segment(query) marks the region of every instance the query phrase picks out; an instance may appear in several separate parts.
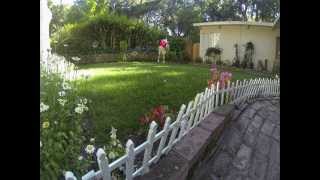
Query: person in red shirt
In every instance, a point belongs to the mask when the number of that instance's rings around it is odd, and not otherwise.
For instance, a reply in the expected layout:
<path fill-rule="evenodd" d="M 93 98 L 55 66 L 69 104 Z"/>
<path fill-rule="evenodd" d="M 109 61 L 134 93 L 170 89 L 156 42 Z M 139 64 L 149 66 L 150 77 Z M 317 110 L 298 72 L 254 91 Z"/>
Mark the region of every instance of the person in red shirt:
<path fill-rule="evenodd" d="M 163 62 L 164 64 L 165 62 L 165 58 L 166 52 L 168 48 L 168 43 L 167 39 L 161 39 L 159 43 L 159 45 L 158 50 L 159 50 L 157 62 L 159 63 L 160 61 L 160 56 L 162 56 Z"/>

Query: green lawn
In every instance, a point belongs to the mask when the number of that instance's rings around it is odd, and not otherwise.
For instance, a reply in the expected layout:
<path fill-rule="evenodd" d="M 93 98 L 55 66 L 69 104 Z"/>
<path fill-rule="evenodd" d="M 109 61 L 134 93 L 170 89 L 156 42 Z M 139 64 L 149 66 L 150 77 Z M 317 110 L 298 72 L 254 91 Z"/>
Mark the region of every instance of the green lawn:
<path fill-rule="evenodd" d="M 90 108 L 91 116 L 94 127 L 92 134 L 98 143 L 103 143 L 107 138 L 111 125 L 118 129 L 118 135 L 121 140 L 125 140 L 128 136 L 136 133 L 140 126 L 138 120 L 141 116 L 152 108 L 159 105 L 167 105 L 171 108 L 179 109 L 182 103 L 187 103 L 194 98 L 197 93 L 202 92 L 207 85 L 207 81 L 210 75 L 208 65 L 198 65 L 162 64 L 135 62 L 130 63 L 112 63 L 104 64 L 82 65 L 79 71 L 88 71 L 92 76 L 86 82 L 80 86 L 80 93 L 92 101 Z M 234 80 L 255 77 L 243 70 L 236 70 L 232 70 Z"/>

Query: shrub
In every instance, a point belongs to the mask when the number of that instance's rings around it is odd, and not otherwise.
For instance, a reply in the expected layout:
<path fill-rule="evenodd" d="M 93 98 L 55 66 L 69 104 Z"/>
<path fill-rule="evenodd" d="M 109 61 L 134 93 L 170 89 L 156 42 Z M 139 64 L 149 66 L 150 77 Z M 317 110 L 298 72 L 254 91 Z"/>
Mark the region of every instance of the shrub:
<path fill-rule="evenodd" d="M 209 47 L 206 51 L 205 55 L 208 56 L 221 55 L 222 51 L 222 49 L 217 47 Z"/>
<path fill-rule="evenodd" d="M 41 179 L 57 179 L 63 175 L 63 170 L 74 169 L 76 173 L 83 173 L 89 166 L 89 161 L 79 159 L 84 140 L 83 133 L 82 120 L 88 110 L 88 99 L 77 96 L 77 89 L 75 88 L 75 84 L 63 78 L 59 72 L 48 71 L 42 64 L 41 68 L 40 99 L 40 175 Z"/>
<path fill-rule="evenodd" d="M 213 63 L 218 63 L 216 62 L 221 61 L 221 57 L 222 49 L 217 47 L 209 47 L 206 51 L 205 56 L 211 58 L 212 58 Z"/>
<path fill-rule="evenodd" d="M 241 65 L 243 68 L 247 68 L 247 67 L 251 69 L 255 68 L 254 67 L 253 60 L 254 50 L 254 46 L 252 42 L 247 42 L 246 45 L 245 50 L 245 54 L 242 62 Z"/>
<path fill-rule="evenodd" d="M 238 44 L 236 44 L 234 45 L 235 49 L 235 56 L 233 60 L 232 66 L 239 67 L 240 67 L 240 62 L 239 53 Z"/>
<path fill-rule="evenodd" d="M 168 106 L 161 105 L 159 106 L 154 108 L 149 112 L 144 115 L 139 119 L 139 123 L 142 125 L 148 125 L 153 121 L 154 121 L 159 124 L 160 127 L 163 128 L 165 123 L 166 117 L 170 115 L 172 120 L 175 113 L 172 109 L 171 112 L 168 107 Z"/>
<path fill-rule="evenodd" d="M 65 56 L 70 56 L 83 54 L 85 55 L 103 52 L 118 51 L 120 50 L 120 41 L 128 41 L 128 48 L 143 47 L 157 47 L 159 36 L 165 33 L 156 28 L 150 27 L 144 23 L 134 19 L 130 19 L 124 16 L 120 16 L 115 14 L 101 14 L 90 18 L 85 21 L 73 24 L 68 24 L 63 27 L 52 35 L 52 43 L 53 51 Z M 65 44 L 69 45 L 66 47 L 63 45 Z M 97 44 L 94 48 L 93 44 Z"/>
<path fill-rule="evenodd" d="M 94 156 L 97 148 L 94 143 L 94 139 L 90 138 L 87 133 L 89 129 L 83 119 L 88 116 L 90 100 L 79 96 L 76 82 L 70 80 L 77 78 L 75 75 L 77 74 L 75 67 L 72 63 L 68 62 L 62 57 L 52 55 L 45 61 L 41 61 L 40 76 L 40 179 L 62 179 L 64 171 L 71 170 L 78 176 L 82 175 L 88 171 L 96 162 Z M 116 138 L 112 138 L 106 149 L 108 154 L 117 157 L 125 153 L 115 135 L 112 136 Z M 73 61 L 80 61 L 79 57 L 73 57 Z M 89 78 L 89 75 L 83 75 L 84 79 Z"/>

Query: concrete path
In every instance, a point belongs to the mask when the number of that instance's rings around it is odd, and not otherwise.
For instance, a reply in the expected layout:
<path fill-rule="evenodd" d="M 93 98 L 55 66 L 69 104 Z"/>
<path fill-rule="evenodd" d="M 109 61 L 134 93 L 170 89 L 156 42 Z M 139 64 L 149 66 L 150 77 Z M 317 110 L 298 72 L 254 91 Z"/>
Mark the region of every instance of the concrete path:
<path fill-rule="evenodd" d="M 206 180 L 276 180 L 280 179 L 280 100 L 259 100 L 247 106 L 235 120 L 234 120 L 223 134 L 220 140 L 218 149 L 212 157 L 208 157 L 204 164 L 195 171 L 195 175 L 193 179 Z"/>

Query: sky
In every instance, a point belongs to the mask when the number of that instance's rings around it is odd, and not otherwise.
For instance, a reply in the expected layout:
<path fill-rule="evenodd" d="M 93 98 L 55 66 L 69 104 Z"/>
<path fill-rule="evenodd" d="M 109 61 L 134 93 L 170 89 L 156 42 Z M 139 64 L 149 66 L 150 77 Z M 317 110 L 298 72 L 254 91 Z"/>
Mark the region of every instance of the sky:
<path fill-rule="evenodd" d="M 55 4 L 60 4 L 61 1 L 62 1 L 62 4 L 68 5 L 72 5 L 74 0 L 57 0 L 53 0 L 51 1 Z"/>

